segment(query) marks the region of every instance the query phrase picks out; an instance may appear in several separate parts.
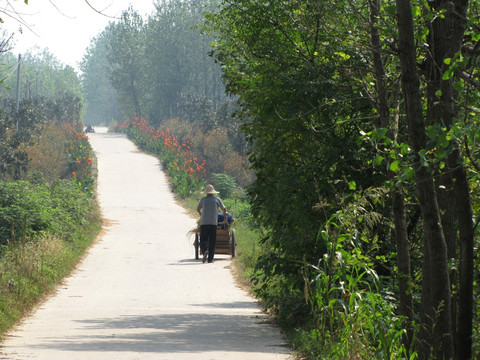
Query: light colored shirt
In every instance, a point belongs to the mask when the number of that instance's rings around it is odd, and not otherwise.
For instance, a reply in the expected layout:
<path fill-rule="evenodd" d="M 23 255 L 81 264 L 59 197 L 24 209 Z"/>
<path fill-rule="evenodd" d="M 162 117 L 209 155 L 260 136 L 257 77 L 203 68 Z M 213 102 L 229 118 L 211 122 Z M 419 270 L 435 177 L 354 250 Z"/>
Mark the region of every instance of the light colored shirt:
<path fill-rule="evenodd" d="M 218 209 L 225 211 L 226 208 L 220 198 L 212 195 L 207 195 L 200 200 L 197 207 L 197 211 L 201 212 L 201 216 L 200 225 L 218 225 Z"/>

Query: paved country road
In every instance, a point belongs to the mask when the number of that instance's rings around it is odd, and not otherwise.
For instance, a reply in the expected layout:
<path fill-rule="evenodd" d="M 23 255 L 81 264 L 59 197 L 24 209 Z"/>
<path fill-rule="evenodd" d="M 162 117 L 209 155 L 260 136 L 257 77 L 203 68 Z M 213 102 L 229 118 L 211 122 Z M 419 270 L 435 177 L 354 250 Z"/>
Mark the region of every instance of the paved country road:
<path fill-rule="evenodd" d="M 98 159 L 98 195 L 104 217 L 108 220 L 108 226 L 77 270 L 58 290 L 56 294 L 40 306 L 37 311 L 8 336 L 0 348 L 0 359 L 43 359 L 47 360 L 98 359 L 165 359 L 174 360 L 193 359 L 237 360 L 290 359 L 291 355 L 280 333 L 261 312 L 255 301 L 236 286 L 231 274 L 229 257 L 220 255 L 213 264 L 204 264 L 194 258 L 193 240 L 187 237 L 187 232 L 195 226 L 195 220 L 176 203 L 157 159 L 139 152 L 135 146 L 122 135 L 98 132 L 90 135 L 90 140 Z"/>

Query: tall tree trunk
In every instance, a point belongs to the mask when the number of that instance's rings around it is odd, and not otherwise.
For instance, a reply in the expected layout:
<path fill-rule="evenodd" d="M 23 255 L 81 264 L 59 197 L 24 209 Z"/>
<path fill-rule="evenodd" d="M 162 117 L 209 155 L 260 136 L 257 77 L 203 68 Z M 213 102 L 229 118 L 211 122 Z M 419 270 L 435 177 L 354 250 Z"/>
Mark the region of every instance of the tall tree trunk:
<path fill-rule="evenodd" d="M 425 279 L 431 279 L 429 286 L 430 294 L 426 296 L 426 291 L 422 291 L 422 309 L 421 320 L 424 328 L 420 336 L 420 358 L 427 359 L 431 348 L 438 359 L 452 359 L 454 354 L 453 339 L 451 328 L 450 305 L 450 284 L 448 270 L 446 243 L 443 234 L 432 174 L 429 168 L 420 163 L 419 152 L 426 147 L 425 123 L 423 118 L 422 103 L 420 89 L 420 80 L 417 70 L 412 11 L 410 0 L 396 0 L 398 24 L 400 60 L 401 64 L 403 89 L 406 107 L 406 115 L 410 140 L 412 147 L 417 155 L 417 161 L 414 165 L 417 194 L 423 218 L 425 247 L 424 260 L 424 286 L 426 285 Z"/>
<path fill-rule="evenodd" d="M 394 233 L 397 252 L 398 280 L 399 284 L 400 314 L 406 318 L 405 327 L 407 329 L 406 334 L 403 338 L 403 342 L 405 349 L 409 350 L 413 336 L 412 324 L 414 319 L 413 314 L 413 302 L 411 288 L 411 270 L 407 228 L 404 195 L 402 189 L 394 189 L 392 193 L 394 220 L 394 225 L 395 229 Z M 391 124 L 390 111 L 390 107 L 388 101 L 388 90 L 381 48 L 380 38 L 378 29 L 380 0 L 374 0 L 370 2 L 370 14 L 371 40 L 373 51 L 373 59 L 377 88 L 377 106 L 379 111 L 381 127 L 389 129 L 387 135 L 393 140 L 397 137 L 398 129 L 398 124 Z M 389 171 L 388 178 L 393 179 L 395 175 Z"/>
<path fill-rule="evenodd" d="M 445 240 L 447 248 L 447 258 L 451 261 L 457 261 L 458 228 L 457 205 L 454 193 L 454 182 L 451 169 L 449 168 L 448 163 L 443 170 L 437 169 L 435 173 L 436 181 L 436 189 L 438 205 L 440 210 L 441 221 Z M 440 102 L 437 93 L 443 93 L 442 84 L 442 72 L 441 70 L 443 61 L 442 59 L 439 67 L 433 57 L 427 61 L 427 73 L 426 75 L 429 80 L 427 83 L 427 125 L 445 124 L 441 117 L 445 116 L 441 100 Z M 456 320 L 457 298 L 455 292 L 451 292 L 451 312 L 452 334 L 455 334 L 456 328 Z M 453 290 L 456 286 L 458 270 L 456 266 L 452 266 L 449 271 L 451 290 Z M 435 37 L 433 34 L 439 35 L 443 33 L 432 30 L 430 38 Z M 443 50 L 441 46 L 432 45 L 432 49 Z"/>
<path fill-rule="evenodd" d="M 441 221 L 445 240 L 447 248 L 447 257 L 450 262 L 457 260 L 458 229 L 457 212 L 457 203 L 456 198 L 454 195 L 454 187 L 452 175 L 451 171 L 443 171 L 437 175 L 437 199 L 439 206 L 441 217 Z M 449 272 L 452 298 L 451 296 L 451 308 L 452 332 L 455 333 L 456 329 L 457 305 L 457 296 L 454 290 L 456 286 L 458 278 L 458 270 L 456 266 L 451 266 Z"/>
<path fill-rule="evenodd" d="M 395 236 L 397 251 L 398 280 L 399 284 L 400 312 L 406 319 L 405 323 L 406 333 L 403 339 L 403 344 L 408 352 L 410 349 L 413 337 L 413 331 L 412 324 L 414 319 L 411 280 L 411 272 L 409 246 L 408 239 L 404 195 L 402 191 L 398 190 L 393 193 L 393 208 L 394 216 Z"/>
<path fill-rule="evenodd" d="M 473 284 L 473 231 L 472 212 L 468 181 L 459 150 L 457 144 L 452 144 L 453 149 L 448 157 L 446 169 L 440 178 L 446 190 L 444 195 L 445 203 L 442 207 L 444 218 L 448 219 L 449 227 L 444 230 L 450 257 L 456 258 L 457 250 L 457 226 L 458 228 L 458 242 L 460 249 L 458 299 L 458 318 L 456 318 L 457 302 L 453 299 L 452 309 L 454 306 L 453 318 L 456 325 L 455 351 L 457 360 L 471 359 L 472 353 Z M 444 61 L 447 58 L 453 58 L 461 49 L 466 27 L 467 17 L 468 0 L 436 0 L 429 3 L 434 11 L 444 10 L 444 17 L 438 17 L 432 24 L 428 40 L 431 50 L 431 57 L 428 62 L 427 70 L 429 105 L 429 119 L 431 123 L 441 124 L 449 130 L 458 116 L 458 111 L 455 105 L 455 92 L 453 86 L 453 78 L 443 80 L 443 74 L 448 68 Z M 437 93 L 442 94 L 438 98 Z"/>
<path fill-rule="evenodd" d="M 455 192 L 458 203 L 460 258 L 459 269 L 459 301 L 457 327 L 457 360 L 467 360 L 472 358 L 472 346 L 473 292 L 473 262 L 474 232 L 472 220 L 472 212 L 468 180 L 463 166 L 459 166 L 454 170 L 455 181 Z"/>

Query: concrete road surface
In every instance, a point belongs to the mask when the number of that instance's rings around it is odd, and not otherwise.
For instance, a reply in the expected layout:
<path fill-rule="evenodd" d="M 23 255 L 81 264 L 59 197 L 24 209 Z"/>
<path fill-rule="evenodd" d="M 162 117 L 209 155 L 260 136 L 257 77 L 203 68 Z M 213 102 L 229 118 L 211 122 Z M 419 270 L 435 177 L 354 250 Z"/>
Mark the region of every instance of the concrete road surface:
<path fill-rule="evenodd" d="M 104 217 L 110 221 L 104 233 L 74 274 L 58 290 L 57 294 L 40 306 L 37 311 L 8 336 L 0 348 L 0 359 L 16 360 L 21 359 L 69 360 L 76 359 L 167 359 L 172 360 L 193 359 L 237 360 L 291 359 L 291 354 L 280 332 L 271 324 L 252 298 L 236 286 L 230 271 L 230 260 L 228 256 L 217 255 L 214 264 L 204 264 L 194 258 L 193 239 L 187 237 L 187 232 L 195 226 L 195 220 L 175 202 L 158 160 L 142 153 L 122 135 L 107 133 L 98 128 L 96 133 L 89 136 L 98 159 L 99 176 L 98 185 L 99 199 Z"/>

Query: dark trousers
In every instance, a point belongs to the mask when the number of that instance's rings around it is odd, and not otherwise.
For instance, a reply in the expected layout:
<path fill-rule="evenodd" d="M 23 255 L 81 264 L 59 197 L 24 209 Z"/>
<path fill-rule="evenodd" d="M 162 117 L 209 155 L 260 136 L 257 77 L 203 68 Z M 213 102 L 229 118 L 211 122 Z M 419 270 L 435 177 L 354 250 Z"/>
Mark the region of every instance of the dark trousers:
<path fill-rule="evenodd" d="M 217 225 L 200 225 L 200 249 L 203 254 L 207 250 L 208 245 L 208 259 L 209 261 L 213 260 L 216 244 L 216 235 Z"/>

